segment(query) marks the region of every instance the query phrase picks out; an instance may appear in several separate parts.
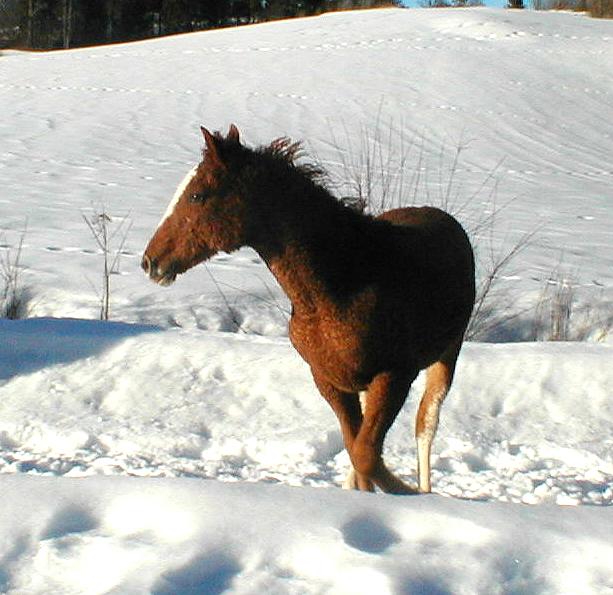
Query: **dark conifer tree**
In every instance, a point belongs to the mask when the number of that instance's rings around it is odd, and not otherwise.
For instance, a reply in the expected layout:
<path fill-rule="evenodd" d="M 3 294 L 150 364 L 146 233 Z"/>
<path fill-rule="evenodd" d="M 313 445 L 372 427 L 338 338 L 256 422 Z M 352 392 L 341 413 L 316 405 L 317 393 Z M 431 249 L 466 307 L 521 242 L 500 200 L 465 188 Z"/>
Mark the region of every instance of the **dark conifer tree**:
<path fill-rule="evenodd" d="M 42 48 L 70 47 L 131 40 L 160 35 L 212 28 L 222 26 L 246 24 L 271 19 L 286 18 L 315 14 L 339 8 L 365 7 L 386 4 L 400 4 L 400 0 L 4 0 L 0 5 L 0 18 L 9 23 L 14 21 L 12 28 L 0 21 L 0 44 L 6 45 L 10 30 L 13 42 L 29 47 Z M 605 3 L 613 0 L 598 0 Z"/>

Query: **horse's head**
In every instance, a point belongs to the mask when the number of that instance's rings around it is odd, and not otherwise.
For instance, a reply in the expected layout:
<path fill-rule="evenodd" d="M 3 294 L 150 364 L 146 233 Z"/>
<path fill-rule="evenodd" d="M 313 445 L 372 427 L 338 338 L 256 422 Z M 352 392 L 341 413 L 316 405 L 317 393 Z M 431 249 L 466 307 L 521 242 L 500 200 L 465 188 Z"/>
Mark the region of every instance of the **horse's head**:
<path fill-rule="evenodd" d="M 161 285 L 170 285 L 178 275 L 212 256 L 219 251 L 234 251 L 246 243 L 247 205 L 236 191 L 232 163 L 241 150 L 238 129 L 232 125 L 226 138 L 217 133 L 211 134 L 206 128 L 201 129 L 205 139 L 204 159 L 189 172 L 179 186 L 145 251 L 141 266 L 151 279 Z"/>

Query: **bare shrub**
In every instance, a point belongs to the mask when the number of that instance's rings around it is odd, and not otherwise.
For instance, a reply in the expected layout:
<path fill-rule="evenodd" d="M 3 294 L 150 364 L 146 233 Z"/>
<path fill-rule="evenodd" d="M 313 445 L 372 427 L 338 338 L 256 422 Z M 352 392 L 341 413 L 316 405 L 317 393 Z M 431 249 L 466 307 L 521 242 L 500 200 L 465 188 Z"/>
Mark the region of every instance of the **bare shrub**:
<path fill-rule="evenodd" d="M 443 143 L 437 150 L 437 163 L 434 167 L 426 156 L 426 138 L 408 139 L 400 127 L 391 122 L 384 124 L 379 113 L 373 128 L 361 126 L 358 146 L 352 142 L 346 126 L 342 126 L 343 138 L 332 135 L 337 171 L 330 184 L 343 196 L 342 200 L 352 207 L 374 215 L 393 208 L 422 204 L 429 204 L 443 209 L 462 221 L 475 250 L 477 281 L 475 307 L 466 334 L 468 340 L 481 340 L 489 337 L 521 314 L 512 295 L 501 290 L 501 281 L 519 254 L 528 247 L 537 233 L 536 229 L 522 235 L 514 242 L 496 251 L 494 240 L 498 215 L 513 202 L 498 204 L 497 195 L 501 162 L 484 175 L 482 181 L 471 192 L 461 183 L 459 174 L 464 154 L 471 144 L 462 138 L 452 150 Z M 483 202 L 490 206 L 487 210 L 482 208 Z"/>
<path fill-rule="evenodd" d="M 526 312 L 518 307 L 516 297 L 504 290 L 500 280 L 509 274 L 509 269 L 516 257 L 530 245 L 537 232 L 536 229 L 524 234 L 510 246 L 506 246 L 495 253 L 492 238 L 484 245 L 480 243 L 474 246 L 476 259 L 476 278 L 477 276 L 475 303 L 470 321 L 466 331 L 466 339 L 471 340 L 490 340 L 494 337 L 502 337 L 507 334 L 509 326 Z"/>
<path fill-rule="evenodd" d="M 108 320 L 110 315 L 111 287 L 111 275 L 119 273 L 119 267 L 120 257 L 132 224 L 128 219 L 128 215 L 119 218 L 110 216 L 107 212 L 105 206 L 100 206 L 90 216 L 82 215 L 82 216 L 103 256 L 102 283 L 102 289 L 99 294 L 100 306 L 100 320 Z"/>
<path fill-rule="evenodd" d="M 590 339 L 596 341 L 605 341 L 613 328 L 613 313 L 609 305 L 599 302 L 594 302 L 592 297 L 591 302 L 582 304 L 579 299 L 580 287 L 573 274 L 566 272 L 560 265 L 554 269 L 545 283 L 535 309 L 532 324 L 532 340 L 539 341 L 584 341 Z"/>
<path fill-rule="evenodd" d="M 535 337 L 549 341 L 566 341 L 570 339 L 570 324 L 574 299 L 574 287 L 572 281 L 567 278 L 561 278 L 556 281 L 548 281 L 543 292 L 542 298 L 539 302 L 534 322 L 535 328 Z M 543 329 L 546 329 L 545 333 L 543 337 Z"/>
<path fill-rule="evenodd" d="M 25 231 L 21 233 L 16 249 L 12 250 L 6 242 L 5 244 L 5 251 L 0 252 L 0 318 L 17 319 L 25 318 L 28 314 L 30 301 L 30 293 L 27 288 L 23 286 L 21 279 L 22 268 L 21 261 L 22 252 L 25 235 Z"/>
<path fill-rule="evenodd" d="M 405 178 L 408 161 L 414 151 L 413 143 L 408 141 L 402 131 L 391 124 L 385 129 L 382 125 L 379 114 L 372 129 L 362 125 L 360 129 L 359 146 L 354 146 L 349 132 L 344 123 L 342 139 L 337 137 L 332 126 L 332 144 L 340 165 L 340 171 L 330 180 L 333 186 L 351 194 L 342 198 L 350 206 L 359 210 L 375 214 L 400 206 L 405 197 L 404 190 L 406 186 L 418 187 L 421 167 L 414 171 L 408 184 Z M 395 145 L 397 150 L 391 150 Z"/>
<path fill-rule="evenodd" d="M 204 264 L 205 268 L 219 295 L 220 295 L 229 314 L 230 320 L 234 326 L 235 332 L 241 333 L 245 333 L 245 331 L 242 327 L 242 322 L 240 317 L 233 306 L 230 303 L 228 298 L 222 288 L 220 284 L 211 271 L 206 261 Z"/>

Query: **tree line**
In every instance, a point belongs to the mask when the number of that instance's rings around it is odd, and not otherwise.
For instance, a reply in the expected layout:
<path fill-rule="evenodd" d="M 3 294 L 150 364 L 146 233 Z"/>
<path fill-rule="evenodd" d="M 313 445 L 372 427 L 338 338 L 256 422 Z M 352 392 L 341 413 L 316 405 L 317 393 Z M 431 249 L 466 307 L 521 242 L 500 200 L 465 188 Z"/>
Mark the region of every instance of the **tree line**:
<path fill-rule="evenodd" d="M 43 49 L 72 47 L 133 40 L 162 35 L 258 22 L 276 19 L 313 15 L 332 10 L 397 5 L 401 5 L 401 0 L 0 0 L 0 45 Z"/>
<path fill-rule="evenodd" d="M 0 0 L 0 47 L 16 47 L 38 49 L 64 48 L 134 40 L 155 36 L 244 24 L 291 17 L 312 15 L 334 10 L 402 5 L 402 0 Z M 536 10 L 563 9 L 589 11 L 594 17 L 613 17 L 613 0 L 527 0 Z M 431 7 L 465 6 L 481 4 L 483 0 L 419 0 L 418 5 Z M 508 8 L 524 8 L 524 0 L 507 0 Z"/>

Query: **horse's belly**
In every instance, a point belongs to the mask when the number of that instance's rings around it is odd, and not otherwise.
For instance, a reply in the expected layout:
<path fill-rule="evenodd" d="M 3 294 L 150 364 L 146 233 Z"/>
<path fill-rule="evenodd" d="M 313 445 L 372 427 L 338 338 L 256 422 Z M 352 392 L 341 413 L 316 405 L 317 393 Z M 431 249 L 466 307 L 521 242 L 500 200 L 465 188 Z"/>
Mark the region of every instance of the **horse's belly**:
<path fill-rule="evenodd" d="M 356 392 L 365 389 L 373 378 L 372 365 L 367 354 L 364 349 L 364 339 L 351 333 L 344 332 L 341 325 L 322 325 L 315 328 L 307 327 L 293 321 L 290 325 L 290 339 L 295 348 L 304 360 L 311 366 L 313 373 L 327 380 L 337 388 L 349 392 Z"/>

